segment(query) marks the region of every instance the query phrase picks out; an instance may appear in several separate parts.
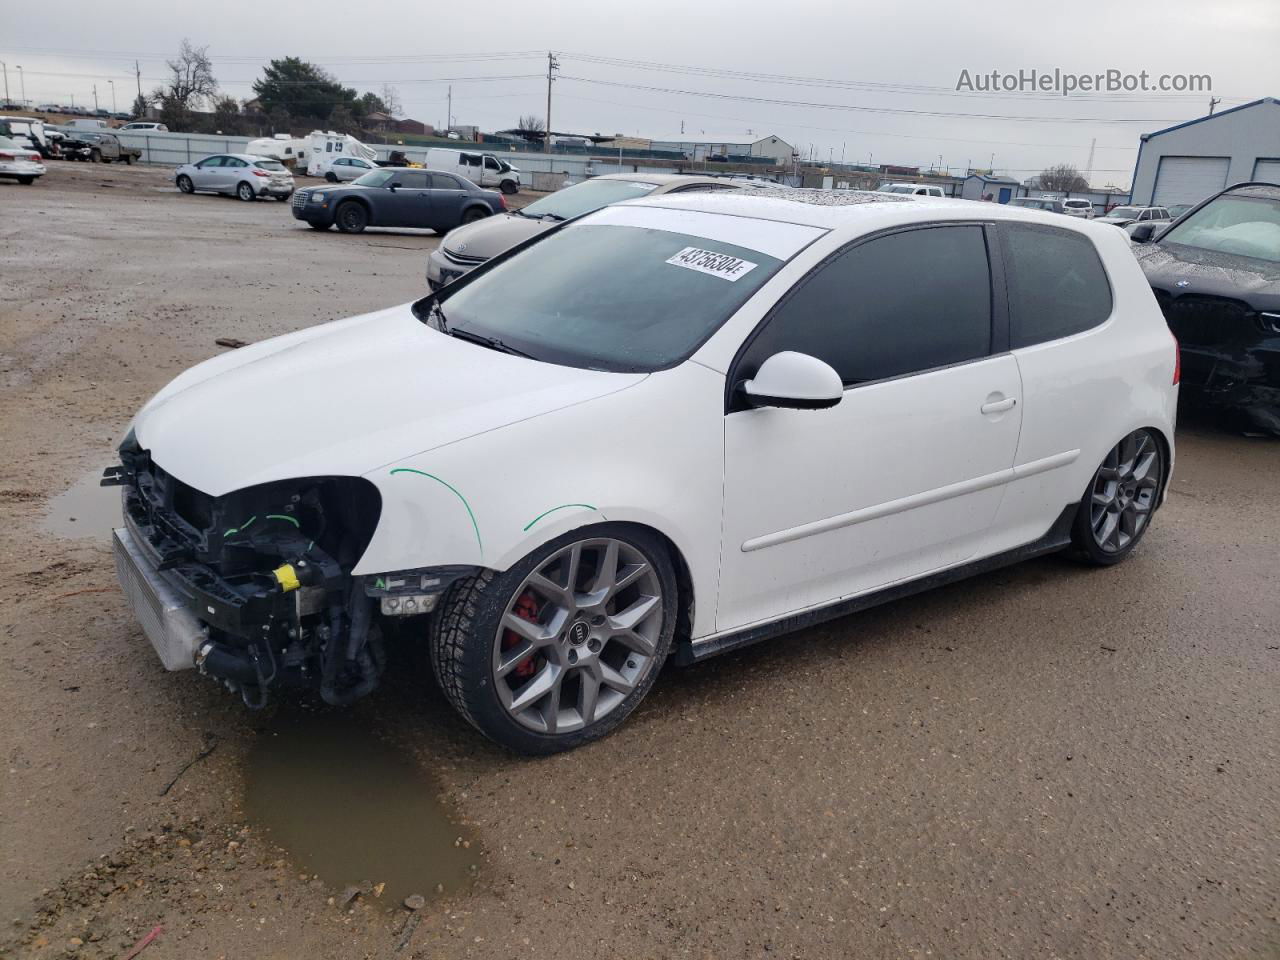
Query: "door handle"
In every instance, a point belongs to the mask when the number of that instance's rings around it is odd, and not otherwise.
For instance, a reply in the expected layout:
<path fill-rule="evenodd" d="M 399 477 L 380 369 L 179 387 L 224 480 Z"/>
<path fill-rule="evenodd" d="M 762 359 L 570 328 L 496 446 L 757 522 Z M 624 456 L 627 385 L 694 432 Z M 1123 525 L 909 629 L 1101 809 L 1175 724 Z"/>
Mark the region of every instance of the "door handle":
<path fill-rule="evenodd" d="M 1005 412 L 1012 409 L 1017 403 L 1016 398 L 1009 397 L 1003 399 L 985 402 L 980 408 L 981 413 L 986 414 L 993 414 Z"/>

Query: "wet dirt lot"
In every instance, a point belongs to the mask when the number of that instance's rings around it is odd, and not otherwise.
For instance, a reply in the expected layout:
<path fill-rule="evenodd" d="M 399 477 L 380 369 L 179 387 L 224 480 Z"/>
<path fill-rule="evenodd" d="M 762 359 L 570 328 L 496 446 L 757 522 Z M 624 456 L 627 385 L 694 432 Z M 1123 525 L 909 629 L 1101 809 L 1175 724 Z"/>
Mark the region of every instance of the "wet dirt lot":
<path fill-rule="evenodd" d="M 159 170 L 58 164 L 33 188 L 0 183 L 0 727 L 0 956 L 119 957 L 160 926 L 142 959 L 381 957 L 1276 957 L 1280 943 L 1280 445 L 1190 425 L 1181 432 L 1173 493 L 1140 551 L 1121 567 L 1098 573 L 1049 557 L 663 676 L 648 700 L 615 736 L 572 754 L 536 761 L 515 758 L 478 739 L 406 660 L 375 696 L 342 714 L 294 704 L 257 713 L 195 673 L 165 674 L 118 595 L 105 529 L 109 508 L 84 478 L 106 464 L 133 410 L 182 368 L 220 351 L 215 337 L 253 340 L 420 296 L 429 232 L 315 233 L 291 219 L 286 204 L 176 195 Z M 412 915 L 399 904 L 408 892 L 427 901 Z"/>

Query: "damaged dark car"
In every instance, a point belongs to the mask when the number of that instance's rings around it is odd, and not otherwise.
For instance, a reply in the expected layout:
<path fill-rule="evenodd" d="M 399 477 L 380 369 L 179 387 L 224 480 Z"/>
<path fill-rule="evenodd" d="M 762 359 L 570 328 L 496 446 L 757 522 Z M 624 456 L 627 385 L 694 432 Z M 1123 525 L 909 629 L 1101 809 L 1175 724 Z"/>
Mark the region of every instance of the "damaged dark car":
<path fill-rule="evenodd" d="M 1182 351 L 1182 396 L 1189 402 L 1224 414 L 1244 429 L 1280 436 L 1280 184 L 1253 182 L 1234 185 L 1204 201 L 1165 230 L 1161 224 L 1140 225 L 1133 235 L 1136 255 Z"/>

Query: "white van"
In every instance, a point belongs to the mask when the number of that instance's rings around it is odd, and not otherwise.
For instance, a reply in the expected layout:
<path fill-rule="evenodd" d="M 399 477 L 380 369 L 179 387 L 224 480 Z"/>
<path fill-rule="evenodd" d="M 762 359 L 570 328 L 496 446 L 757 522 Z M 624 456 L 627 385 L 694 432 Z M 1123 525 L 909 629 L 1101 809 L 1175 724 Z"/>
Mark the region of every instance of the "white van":
<path fill-rule="evenodd" d="M 459 175 L 482 187 L 496 187 L 506 194 L 517 194 L 521 184 L 519 170 L 506 161 L 492 154 L 465 152 L 431 147 L 426 154 L 426 166 L 430 169 Z"/>
<path fill-rule="evenodd" d="M 82 130 L 94 130 L 109 129 L 110 125 L 107 121 L 101 119 L 91 118 L 77 118 L 67 122 L 64 126 L 71 129 Z"/>

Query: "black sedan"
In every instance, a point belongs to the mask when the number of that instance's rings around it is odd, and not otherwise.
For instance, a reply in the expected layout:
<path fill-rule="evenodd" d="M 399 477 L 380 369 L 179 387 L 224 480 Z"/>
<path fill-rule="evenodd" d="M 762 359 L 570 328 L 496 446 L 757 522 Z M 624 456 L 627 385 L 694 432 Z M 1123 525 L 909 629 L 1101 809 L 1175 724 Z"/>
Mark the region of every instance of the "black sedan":
<path fill-rule="evenodd" d="M 506 210 L 506 203 L 501 193 L 482 189 L 466 179 L 449 174 L 425 170 L 388 168 L 373 171 L 348 184 L 296 190 L 292 200 L 292 215 L 321 231 L 335 225 L 344 233 L 358 233 L 371 226 L 429 228 L 443 234 L 456 227 Z"/>
<path fill-rule="evenodd" d="M 1233 414 L 1248 429 L 1280 434 L 1280 185 L 1255 182 L 1231 186 L 1201 203 L 1170 226 L 1164 223 L 1140 224 L 1132 235 L 1138 260 L 1181 347 L 1183 397 Z"/>

